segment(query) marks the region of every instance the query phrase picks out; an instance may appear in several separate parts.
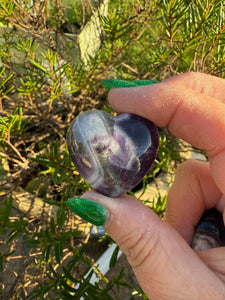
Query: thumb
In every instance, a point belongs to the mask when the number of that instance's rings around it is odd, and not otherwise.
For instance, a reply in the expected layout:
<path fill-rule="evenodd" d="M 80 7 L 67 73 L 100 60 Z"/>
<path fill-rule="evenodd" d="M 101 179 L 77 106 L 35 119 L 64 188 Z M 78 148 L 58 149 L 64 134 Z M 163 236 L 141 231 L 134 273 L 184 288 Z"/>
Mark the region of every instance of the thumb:
<path fill-rule="evenodd" d="M 101 204 L 105 207 L 108 212 L 108 216 L 104 226 L 105 230 L 115 241 L 126 256 L 135 273 L 140 285 L 148 297 L 152 299 L 216 299 L 223 299 L 225 290 L 224 286 L 218 277 L 207 267 L 178 233 L 177 231 L 163 221 L 150 209 L 138 200 L 130 196 L 126 195 L 119 198 L 111 198 L 104 196 L 92 191 L 88 191 L 82 197 L 92 200 Z"/>

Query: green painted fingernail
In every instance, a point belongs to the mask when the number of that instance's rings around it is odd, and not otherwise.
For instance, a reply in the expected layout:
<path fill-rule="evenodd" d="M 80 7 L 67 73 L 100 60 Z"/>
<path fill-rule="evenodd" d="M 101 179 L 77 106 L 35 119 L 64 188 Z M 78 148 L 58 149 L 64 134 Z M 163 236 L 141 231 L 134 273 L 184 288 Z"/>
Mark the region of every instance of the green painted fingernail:
<path fill-rule="evenodd" d="M 107 211 L 103 205 L 97 202 L 82 198 L 80 198 L 76 197 L 69 200 L 66 203 L 70 210 L 71 210 L 79 216 L 94 225 L 99 226 L 103 226 L 106 221 L 108 216 L 108 212 Z"/>
<path fill-rule="evenodd" d="M 108 79 L 104 79 L 106 80 L 102 80 L 101 83 L 102 87 L 109 91 L 112 87 L 113 88 L 131 87 L 140 86 L 148 85 L 153 84 L 158 82 L 154 80 L 145 79 L 147 80 L 129 80 L 131 81 L 126 80 Z"/>

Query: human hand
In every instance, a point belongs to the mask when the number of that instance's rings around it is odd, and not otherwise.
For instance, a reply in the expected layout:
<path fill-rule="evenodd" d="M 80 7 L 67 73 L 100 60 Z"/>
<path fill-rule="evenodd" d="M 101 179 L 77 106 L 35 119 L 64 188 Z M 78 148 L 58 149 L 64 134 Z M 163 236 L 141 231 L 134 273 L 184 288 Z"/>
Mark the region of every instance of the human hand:
<path fill-rule="evenodd" d="M 155 213 L 145 206 L 138 200 L 126 195 L 116 199 L 103 196 L 94 192 L 86 192 L 82 197 L 92 200 L 96 203 L 100 203 L 99 214 L 103 216 L 104 227 L 126 255 L 142 288 L 150 299 L 225 299 L 225 248 L 216 248 L 196 253 L 189 246 L 193 235 L 194 229 L 205 209 L 215 207 L 225 216 L 225 168 L 225 80 L 200 73 L 185 73 L 171 78 L 161 83 L 148 86 L 131 88 L 113 89 L 109 92 L 109 103 L 115 111 L 134 113 L 149 119 L 159 126 L 167 126 L 174 135 L 185 140 L 194 146 L 205 150 L 209 157 L 209 163 L 191 160 L 184 163 L 178 168 L 175 181 L 168 195 L 166 215 L 166 222 L 158 218 Z M 89 219 L 91 214 L 87 212 Z"/>

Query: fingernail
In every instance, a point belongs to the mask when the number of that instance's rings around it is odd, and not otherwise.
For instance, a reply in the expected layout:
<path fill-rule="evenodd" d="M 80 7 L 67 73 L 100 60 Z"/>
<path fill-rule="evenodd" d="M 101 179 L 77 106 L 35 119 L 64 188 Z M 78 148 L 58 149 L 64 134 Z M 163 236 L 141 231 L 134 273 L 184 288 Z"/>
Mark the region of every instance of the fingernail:
<path fill-rule="evenodd" d="M 108 216 L 108 212 L 105 207 L 101 204 L 97 202 L 82 198 L 75 197 L 67 201 L 66 203 L 69 209 L 73 211 L 76 214 L 85 220 L 93 224 L 93 225 L 100 226 L 104 225 L 106 221 Z"/>
<path fill-rule="evenodd" d="M 131 81 L 120 80 L 114 79 L 104 79 L 106 80 L 102 80 L 101 83 L 102 87 L 109 91 L 112 88 L 133 87 L 137 85 Z"/>
<path fill-rule="evenodd" d="M 102 87 L 109 91 L 112 88 L 122 88 L 131 87 L 142 86 L 149 85 L 153 84 L 158 83 L 157 81 L 148 79 L 142 80 L 132 80 L 128 81 L 126 80 L 108 79 L 104 79 L 106 80 L 102 80 L 101 83 Z"/>

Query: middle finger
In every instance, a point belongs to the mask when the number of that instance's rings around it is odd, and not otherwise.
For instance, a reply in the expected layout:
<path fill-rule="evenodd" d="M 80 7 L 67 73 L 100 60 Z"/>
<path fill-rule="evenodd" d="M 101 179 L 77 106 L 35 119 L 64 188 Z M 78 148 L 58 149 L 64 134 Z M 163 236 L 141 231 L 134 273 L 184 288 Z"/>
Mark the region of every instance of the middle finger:
<path fill-rule="evenodd" d="M 194 229 L 203 213 L 207 209 L 214 207 L 216 207 L 222 195 L 215 183 L 212 177 L 208 162 L 189 160 L 179 166 L 176 175 L 175 180 L 168 194 L 166 214 L 166 221 L 172 225 L 190 245 L 193 235 Z"/>

